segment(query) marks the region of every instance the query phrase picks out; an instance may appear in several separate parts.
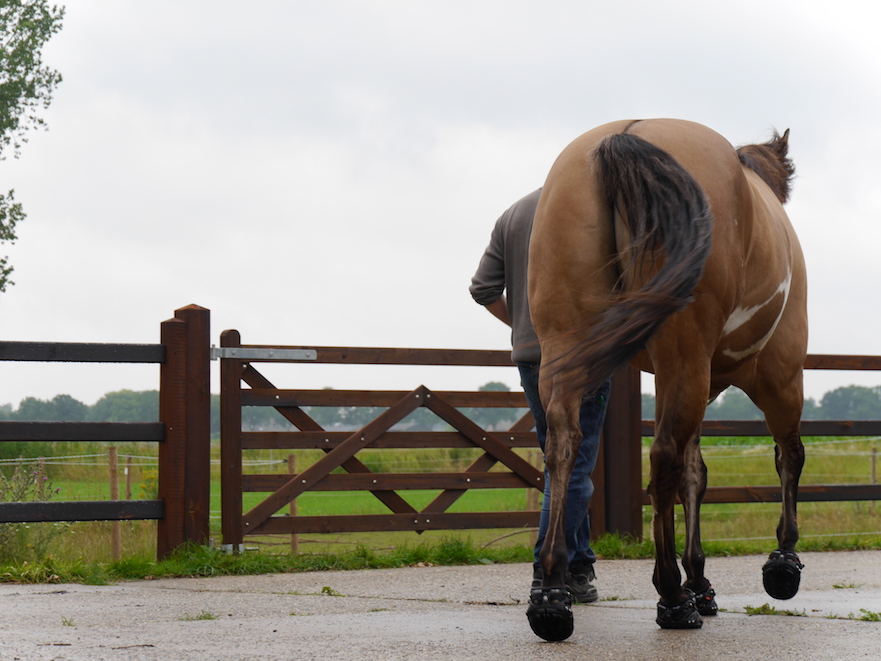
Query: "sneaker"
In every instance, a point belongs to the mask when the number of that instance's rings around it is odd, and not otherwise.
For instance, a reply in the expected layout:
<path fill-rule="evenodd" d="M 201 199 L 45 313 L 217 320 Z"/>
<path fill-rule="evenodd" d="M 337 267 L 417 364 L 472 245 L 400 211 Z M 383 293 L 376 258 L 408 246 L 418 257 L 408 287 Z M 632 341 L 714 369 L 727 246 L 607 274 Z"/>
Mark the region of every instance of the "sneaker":
<path fill-rule="evenodd" d="M 569 572 L 580 579 L 581 582 L 586 582 L 596 581 L 596 576 L 593 563 L 585 562 L 573 562 L 569 567 Z"/>
<path fill-rule="evenodd" d="M 597 579 L 592 564 L 573 564 L 566 573 L 564 580 L 566 586 L 569 591 L 574 603 L 591 603 L 598 600 L 598 589 L 590 583 Z M 542 570 L 534 567 L 532 588 L 540 588 L 542 580 Z"/>
<path fill-rule="evenodd" d="M 590 603 L 598 601 L 598 591 L 596 587 L 590 583 L 591 578 L 595 579 L 595 576 L 591 570 L 590 575 L 582 574 L 576 574 L 571 572 L 566 572 L 565 583 L 572 597 L 573 602 L 578 603 Z"/>

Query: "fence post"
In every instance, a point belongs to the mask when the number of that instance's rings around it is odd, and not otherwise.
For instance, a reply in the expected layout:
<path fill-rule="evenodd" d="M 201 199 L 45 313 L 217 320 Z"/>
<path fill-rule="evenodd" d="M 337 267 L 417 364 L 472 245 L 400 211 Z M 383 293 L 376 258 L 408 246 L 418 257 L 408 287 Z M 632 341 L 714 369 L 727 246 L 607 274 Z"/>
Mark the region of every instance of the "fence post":
<path fill-rule="evenodd" d="M 115 445 L 108 448 L 108 459 L 110 495 L 110 499 L 114 501 L 119 500 L 118 449 Z M 111 522 L 111 556 L 114 561 L 121 559 L 121 522 L 117 520 Z"/>
<path fill-rule="evenodd" d="M 642 483 L 640 371 L 629 365 L 613 375 L 610 398 L 604 428 L 604 471 L 606 514 L 606 531 L 629 535 L 642 539 Z"/>
<path fill-rule="evenodd" d="M 157 527 L 157 557 L 162 560 L 185 541 L 184 523 L 185 512 L 187 416 L 186 399 L 187 363 L 186 359 L 187 333 L 187 322 L 181 319 L 169 319 L 161 323 L 161 342 L 165 347 L 165 361 L 160 368 L 160 419 L 165 423 L 165 439 L 159 446 L 158 497 L 164 501 L 164 514 Z"/>
<path fill-rule="evenodd" d="M 223 547 L 231 552 L 243 550 L 242 473 L 242 444 L 241 381 L 243 365 L 242 361 L 233 359 L 221 359 L 220 371 L 221 394 L 220 403 L 221 427 L 221 510 Z M 221 347 L 241 347 L 240 333 L 235 330 L 227 330 L 222 332 L 220 339 Z"/>
<path fill-rule="evenodd" d="M 197 305 L 189 305 L 175 311 L 175 318 L 186 322 L 186 379 L 185 383 L 186 427 L 184 514 L 184 537 L 186 541 L 206 545 L 210 534 L 209 526 L 210 504 L 210 311 Z"/>

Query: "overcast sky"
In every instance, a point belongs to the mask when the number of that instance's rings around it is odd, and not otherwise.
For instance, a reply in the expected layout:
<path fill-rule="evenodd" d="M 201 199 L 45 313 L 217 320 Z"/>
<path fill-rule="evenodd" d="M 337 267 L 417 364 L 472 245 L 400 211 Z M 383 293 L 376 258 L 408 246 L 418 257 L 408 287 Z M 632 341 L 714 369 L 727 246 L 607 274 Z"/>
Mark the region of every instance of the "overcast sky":
<path fill-rule="evenodd" d="M 495 220 L 515 200 L 541 185 L 555 156 L 577 135 L 599 124 L 623 118 L 676 117 L 705 123 L 737 145 L 768 140 L 773 129 L 791 129 L 790 144 L 798 175 L 788 210 L 804 247 L 809 270 L 810 353 L 881 354 L 878 284 L 881 280 L 881 42 L 877 34 L 879 8 L 869 1 L 609 2 L 480 2 L 130 2 L 78 0 L 69 4 L 63 28 L 44 50 L 44 61 L 65 77 L 45 118 L 51 130 L 32 134 L 19 159 L 0 162 L 2 189 L 14 188 L 28 215 L 16 244 L 0 246 L 15 268 L 15 286 L 0 296 L 0 340 L 158 343 L 160 322 L 191 302 L 212 310 L 212 340 L 226 327 L 240 330 L 244 343 L 508 349 L 509 331 L 470 299 L 467 287 Z M 2 364 L 0 404 L 65 393 L 90 404 L 110 390 L 158 388 L 158 366 Z M 514 370 L 428 370 L 276 366 L 273 377 L 282 387 L 475 388 L 492 379 L 519 387 Z M 841 384 L 879 385 L 881 373 L 809 373 L 806 394 L 816 397 Z"/>

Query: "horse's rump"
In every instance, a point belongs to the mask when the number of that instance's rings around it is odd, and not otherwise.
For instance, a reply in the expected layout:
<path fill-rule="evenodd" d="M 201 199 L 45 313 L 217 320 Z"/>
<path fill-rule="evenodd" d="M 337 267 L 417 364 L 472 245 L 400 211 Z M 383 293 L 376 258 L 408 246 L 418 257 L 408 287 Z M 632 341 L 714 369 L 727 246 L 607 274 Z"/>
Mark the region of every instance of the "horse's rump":
<path fill-rule="evenodd" d="M 555 358 L 549 366 L 554 372 L 565 372 L 580 389 L 591 391 L 602 383 L 617 369 L 631 360 L 644 348 L 647 341 L 671 315 L 687 306 L 693 300 L 692 292 L 699 281 L 712 247 L 713 219 L 705 193 L 692 176 L 668 153 L 636 135 L 619 133 L 604 138 L 593 152 L 602 191 L 609 209 L 626 224 L 626 254 L 618 257 L 619 283 L 610 307 L 590 321 L 590 329 L 574 328 L 567 331 L 578 338 L 564 354 Z M 628 291 L 625 282 L 643 282 L 639 289 Z"/>

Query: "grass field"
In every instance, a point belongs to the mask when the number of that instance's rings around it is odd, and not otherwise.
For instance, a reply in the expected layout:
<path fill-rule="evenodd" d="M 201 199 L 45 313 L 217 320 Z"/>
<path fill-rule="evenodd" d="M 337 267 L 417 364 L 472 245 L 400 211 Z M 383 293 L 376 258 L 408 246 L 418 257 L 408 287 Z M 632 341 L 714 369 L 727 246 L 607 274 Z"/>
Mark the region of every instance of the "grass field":
<path fill-rule="evenodd" d="M 407 545 L 437 544 L 453 535 L 479 547 L 529 547 L 531 531 L 503 530 L 455 531 L 431 531 L 418 535 L 412 532 L 323 535 L 302 535 L 297 539 L 301 553 L 323 553 L 368 548 L 381 552 Z M 800 547 L 832 545 L 837 548 L 862 547 L 881 537 L 881 518 L 872 502 L 800 503 L 799 518 L 803 537 Z M 705 505 L 702 510 L 702 538 L 721 553 L 727 548 L 771 549 L 780 509 L 778 504 Z M 729 439 L 704 438 L 703 455 L 708 466 L 710 486 L 777 484 L 773 460 L 773 446 L 768 439 Z M 867 484 L 873 480 L 874 451 L 879 439 L 810 439 L 806 440 L 807 458 L 802 484 Z M 108 499 L 110 492 L 104 448 L 98 446 L 68 460 L 50 461 L 46 469 L 61 500 Z M 416 452 L 394 451 L 367 451 L 361 459 L 377 472 L 409 472 L 436 470 L 460 470 L 474 459 L 474 451 L 437 450 Z M 110 523 L 65 524 L 49 551 L 61 559 L 81 557 L 98 562 L 109 561 Z M 302 495 L 297 501 L 299 515 L 378 514 L 387 510 L 372 494 L 315 492 Z M 469 491 L 450 511 L 506 511 L 526 509 L 526 489 Z M 132 497 L 150 497 L 156 487 L 155 446 L 120 448 L 138 457 L 128 468 Z M 123 556 L 151 556 L 155 546 L 155 522 L 122 522 Z M 246 457 L 246 472 L 287 473 L 281 453 L 250 451 Z M 220 494 L 218 469 L 213 467 L 211 536 L 220 544 Z M 290 536 L 246 538 L 246 546 L 281 552 L 290 548 Z M 400 494 L 418 510 L 425 506 L 438 491 L 413 491 Z M 298 454 L 298 470 L 302 470 L 323 455 L 317 451 Z M 245 511 L 260 502 L 264 494 L 244 494 Z M 125 456 L 120 457 L 120 491 L 125 493 Z M 643 509 L 644 535 L 649 538 L 650 508 Z M 644 445 L 644 486 L 648 479 L 648 441 Z"/>

